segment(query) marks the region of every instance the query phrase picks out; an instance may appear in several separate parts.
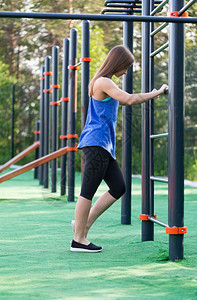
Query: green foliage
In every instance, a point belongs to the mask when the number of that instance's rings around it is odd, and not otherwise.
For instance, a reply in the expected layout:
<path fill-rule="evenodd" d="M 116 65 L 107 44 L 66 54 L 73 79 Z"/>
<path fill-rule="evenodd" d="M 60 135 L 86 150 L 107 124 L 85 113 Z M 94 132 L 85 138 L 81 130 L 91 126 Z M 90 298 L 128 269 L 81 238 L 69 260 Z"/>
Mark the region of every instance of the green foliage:
<path fill-rule="evenodd" d="M 0 105 L 0 129 L 1 127 L 0 136 L 0 164 L 4 163 L 5 162 L 9 159 L 10 159 L 10 151 L 11 143 L 10 145 L 11 137 L 11 87 L 14 82 L 15 78 L 9 75 L 9 73 L 8 66 L 4 63 L 0 61 L 0 100 L 1 98 Z"/>
<path fill-rule="evenodd" d="M 186 70 L 185 83 L 185 132 L 184 136 L 185 142 L 185 178 L 192 180 L 197 180 L 197 121 L 197 84 L 196 80 L 197 66 L 197 59 L 196 48 L 192 40 L 187 40 L 186 45 L 186 55 L 185 66 Z"/>
<path fill-rule="evenodd" d="M 189 179 L 187 180 L 192 180 L 197 181 L 197 154 L 195 150 L 191 149 L 189 151 L 185 151 L 184 163 L 185 171 L 185 178 Z"/>

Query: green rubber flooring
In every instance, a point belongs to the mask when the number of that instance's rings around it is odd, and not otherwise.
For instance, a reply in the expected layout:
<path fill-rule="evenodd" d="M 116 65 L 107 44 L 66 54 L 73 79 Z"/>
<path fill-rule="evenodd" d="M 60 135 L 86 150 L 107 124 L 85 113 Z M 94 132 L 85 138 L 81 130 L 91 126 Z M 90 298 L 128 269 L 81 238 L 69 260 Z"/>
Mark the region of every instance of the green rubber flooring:
<path fill-rule="evenodd" d="M 104 250 L 100 253 L 73 253 L 69 251 L 70 245 L 73 235 L 70 223 L 74 215 L 75 202 L 67 202 L 66 197 L 60 197 L 59 193 L 53 194 L 38 185 L 38 180 L 33 180 L 33 172 L 31 171 L 0 184 L 0 299 L 26 300 L 31 299 L 41 300 L 62 299 L 169 299 L 197 299 L 197 235 L 196 231 L 197 225 L 197 188 L 185 187 L 185 225 L 188 229 L 188 233 L 184 237 L 184 260 L 177 262 L 168 261 L 168 238 L 163 227 L 155 225 L 155 242 L 141 242 L 141 223 L 138 218 L 141 211 L 141 180 L 136 178 L 132 179 L 132 225 L 121 225 L 121 201 L 118 201 L 96 221 L 89 234 L 88 239 L 94 243 L 103 246 Z M 165 184 L 157 183 L 155 194 L 155 212 L 159 220 L 167 223 L 167 188 Z M 80 187 L 80 174 L 76 173 L 76 197 L 79 193 Z M 103 183 L 97 193 L 97 197 L 107 189 Z"/>

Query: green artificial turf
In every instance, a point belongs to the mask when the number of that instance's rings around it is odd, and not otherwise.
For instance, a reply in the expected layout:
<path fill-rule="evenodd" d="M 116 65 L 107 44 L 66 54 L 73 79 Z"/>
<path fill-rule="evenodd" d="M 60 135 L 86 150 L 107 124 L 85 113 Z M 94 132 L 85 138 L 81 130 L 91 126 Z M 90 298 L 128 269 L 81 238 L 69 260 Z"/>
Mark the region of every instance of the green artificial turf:
<path fill-rule="evenodd" d="M 141 211 L 141 181 L 135 177 L 132 181 L 132 225 L 120 225 L 121 201 L 118 201 L 96 221 L 89 234 L 89 240 L 104 247 L 102 253 L 73 253 L 69 251 L 71 241 L 73 234 L 70 223 L 74 215 L 75 203 L 68 203 L 65 197 L 59 197 L 59 193 L 53 194 L 38 185 L 38 180 L 32 180 L 34 172 L 30 171 L 0 185 L 0 218 L 1 222 L 0 231 L 0 299 L 26 300 L 31 299 L 45 300 L 56 299 L 166 299 L 197 299 L 197 236 L 196 232 L 197 224 L 196 214 L 197 194 L 197 188 L 185 187 L 185 225 L 189 229 L 184 238 L 184 260 L 177 262 L 168 261 L 168 238 L 163 227 L 155 225 L 155 242 L 141 242 L 141 223 L 138 218 Z M 167 223 L 167 185 L 157 183 L 155 194 L 155 212 L 160 220 Z M 76 197 L 80 189 L 80 175 L 76 173 Z M 97 197 L 107 189 L 103 183 L 97 193 Z"/>

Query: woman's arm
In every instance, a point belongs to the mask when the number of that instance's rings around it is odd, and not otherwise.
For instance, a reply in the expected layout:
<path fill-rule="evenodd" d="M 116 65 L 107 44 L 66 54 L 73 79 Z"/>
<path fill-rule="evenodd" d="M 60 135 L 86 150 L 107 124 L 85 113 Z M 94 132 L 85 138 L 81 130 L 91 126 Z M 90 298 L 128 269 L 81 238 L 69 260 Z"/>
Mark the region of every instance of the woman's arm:
<path fill-rule="evenodd" d="M 140 104 L 157 97 L 159 97 L 159 95 L 164 94 L 168 87 L 166 84 L 162 85 L 160 89 L 158 90 L 154 89 L 153 91 L 147 93 L 131 94 L 128 93 L 124 91 L 117 87 L 115 83 L 111 80 L 107 78 L 99 78 L 95 83 L 95 90 L 99 90 L 117 100 L 123 105 L 131 105 Z"/>

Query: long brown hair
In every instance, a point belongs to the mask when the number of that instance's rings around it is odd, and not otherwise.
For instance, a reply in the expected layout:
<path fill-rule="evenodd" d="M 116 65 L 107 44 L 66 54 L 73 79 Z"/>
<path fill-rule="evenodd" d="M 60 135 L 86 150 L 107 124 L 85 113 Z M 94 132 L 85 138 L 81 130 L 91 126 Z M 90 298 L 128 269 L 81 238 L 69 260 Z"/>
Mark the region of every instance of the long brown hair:
<path fill-rule="evenodd" d="M 111 75 L 113 76 L 116 73 L 128 68 L 134 61 L 134 57 L 127 47 L 120 45 L 113 47 L 109 52 L 105 60 L 92 79 L 89 84 L 89 96 L 92 96 L 93 92 L 93 87 L 96 80 L 100 77 Z"/>

